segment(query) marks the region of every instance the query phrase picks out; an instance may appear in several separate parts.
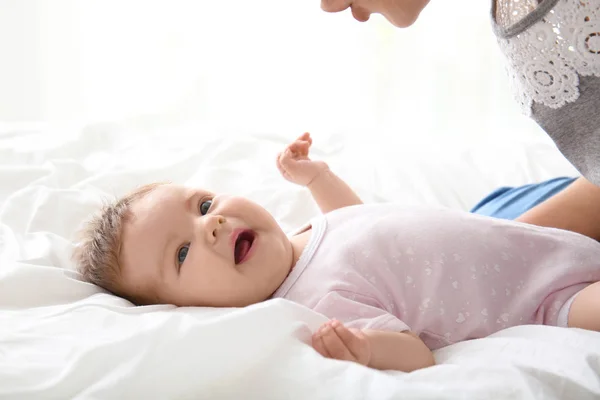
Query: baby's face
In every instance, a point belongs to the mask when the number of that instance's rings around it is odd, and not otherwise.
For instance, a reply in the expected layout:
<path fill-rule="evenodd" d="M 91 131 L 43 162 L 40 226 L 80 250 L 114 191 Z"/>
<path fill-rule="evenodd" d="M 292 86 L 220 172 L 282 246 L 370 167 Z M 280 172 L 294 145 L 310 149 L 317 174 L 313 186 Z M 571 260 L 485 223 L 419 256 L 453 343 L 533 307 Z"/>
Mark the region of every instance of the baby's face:
<path fill-rule="evenodd" d="M 280 285 L 286 277 L 293 264 L 293 251 L 289 240 L 271 215 L 260 206 L 244 198 L 224 195 L 216 195 L 207 191 L 169 184 L 160 186 L 133 204 L 131 209 L 133 218 L 124 226 L 121 256 L 123 283 L 129 292 L 151 294 L 161 302 L 185 306 L 240 307 L 266 300 Z"/>

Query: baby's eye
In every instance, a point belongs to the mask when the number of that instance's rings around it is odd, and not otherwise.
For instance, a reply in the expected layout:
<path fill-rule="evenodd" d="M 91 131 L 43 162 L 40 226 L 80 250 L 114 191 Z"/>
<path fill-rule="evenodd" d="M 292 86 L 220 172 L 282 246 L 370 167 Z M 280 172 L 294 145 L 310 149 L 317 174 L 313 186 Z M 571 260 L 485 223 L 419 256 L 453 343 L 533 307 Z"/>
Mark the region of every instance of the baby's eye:
<path fill-rule="evenodd" d="M 206 215 L 208 212 L 212 204 L 212 200 L 205 200 L 201 201 L 199 209 L 201 215 Z"/>
<path fill-rule="evenodd" d="M 180 266 L 185 260 L 187 256 L 189 249 L 189 245 L 185 245 L 179 249 L 177 255 L 177 259 Z"/>

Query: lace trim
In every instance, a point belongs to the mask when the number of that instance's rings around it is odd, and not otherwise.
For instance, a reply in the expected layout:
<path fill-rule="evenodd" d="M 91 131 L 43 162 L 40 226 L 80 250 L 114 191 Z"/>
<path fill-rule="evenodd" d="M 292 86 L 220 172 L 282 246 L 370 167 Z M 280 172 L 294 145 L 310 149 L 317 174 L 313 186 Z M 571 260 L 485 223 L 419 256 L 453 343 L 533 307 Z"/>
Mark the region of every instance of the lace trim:
<path fill-rule="evenodd" d="M 515 24 L 527 16 L 531 12 L 537 8 L 538 4 L 538 0 L 497 0 L 495 6 L 495 18 L 497 24 L 505 28 Z"/>
<path fill-rule="evenodd" d="M 507 59 L 510 82 L 516 97 L 524 112 L 529 115 L 534 101 L 555 109 L 579 98 L 579 76 L 600 76 L 600 0 L 562 0 L 540 20 L 524 31 L 510 38 L 499 38 L 499 44 Z"/>

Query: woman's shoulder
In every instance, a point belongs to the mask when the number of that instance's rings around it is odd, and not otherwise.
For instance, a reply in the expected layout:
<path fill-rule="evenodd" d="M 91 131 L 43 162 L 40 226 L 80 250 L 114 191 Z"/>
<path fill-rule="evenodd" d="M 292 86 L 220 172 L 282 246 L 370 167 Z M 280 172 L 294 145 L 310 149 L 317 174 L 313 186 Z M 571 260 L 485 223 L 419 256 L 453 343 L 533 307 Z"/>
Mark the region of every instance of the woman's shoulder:
<path fill-rule="evenodd" d="M 511 0 L 495 0 L 492 9 L 493 22 L 501 50 L 505 55 L 507 70 L 514 95 L 525 114 L 533 118 L 554 141 L 565 157 L 589 180 L 600 185 L 600 160 L 596 157 L 600 144 L 600 115 L 597 111 L 600 107 L 600 8 L 597 1 L 563 0 L 522 0 L 518 2 Z"/>

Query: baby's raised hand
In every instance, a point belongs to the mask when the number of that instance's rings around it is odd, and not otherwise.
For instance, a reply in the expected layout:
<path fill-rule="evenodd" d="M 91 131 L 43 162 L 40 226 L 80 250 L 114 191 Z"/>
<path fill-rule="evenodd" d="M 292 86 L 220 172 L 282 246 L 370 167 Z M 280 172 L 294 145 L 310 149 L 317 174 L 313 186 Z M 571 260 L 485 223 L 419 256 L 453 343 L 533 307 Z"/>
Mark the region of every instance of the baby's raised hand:
<path fill-rule="evenodd" d="M 305 133 L 291 144 L 287 146 L 285 150 L 277 155 L 277 166 L 280 172 L 285 179 L 293 183 L 303 186 L 308 186 L 324 171 L 328 169 L 327 163 L 320 161 L 314 161 L 309 158 L 309 151 L 312 144 L 312 140 L 309 133 Z"/>
<path fill-rule="evenodd" d="M 325 357 L 341 360 L 352 361 L 359 363 L 363 365 L 368 365 L 371 357 L 371 348 L 368 338 L 359 330 L 347 328 L 338 321 L 334 320 L 323 324 L 318 331 L 313 334 L 312 339 L 312 344 L 315 350 Z"/>

